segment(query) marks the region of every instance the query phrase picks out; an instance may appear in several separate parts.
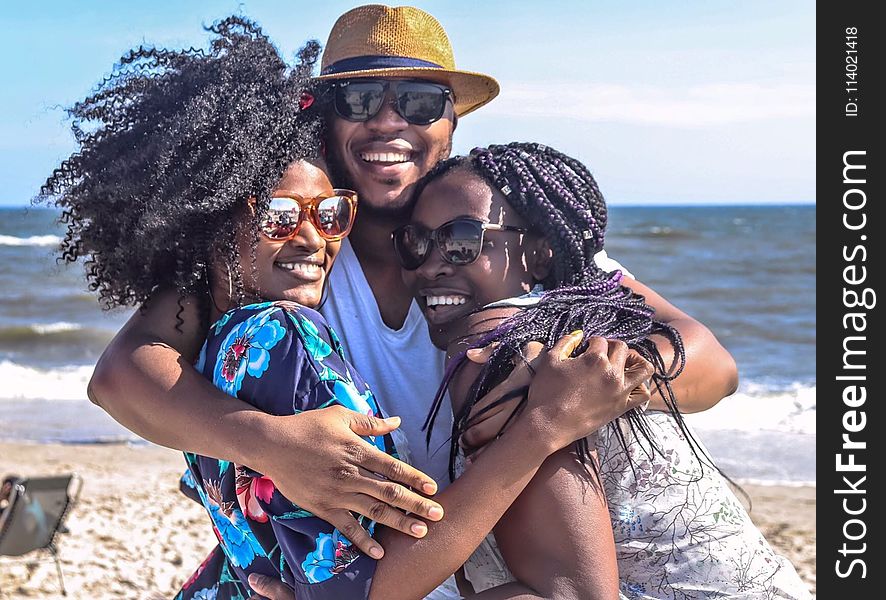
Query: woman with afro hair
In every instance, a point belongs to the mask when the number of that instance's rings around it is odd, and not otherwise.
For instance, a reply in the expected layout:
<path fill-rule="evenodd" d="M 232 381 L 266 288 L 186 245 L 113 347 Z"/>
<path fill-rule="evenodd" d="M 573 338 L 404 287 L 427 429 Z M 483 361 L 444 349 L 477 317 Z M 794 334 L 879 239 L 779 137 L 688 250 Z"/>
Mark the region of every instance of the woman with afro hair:
<path fill-rule="evenodd" d="M 298 505 L 300 489 L 277 489 L 273 473 L 257 470 L 262 461 L 224 459 L 233 455 L 245 456 L 252 440 L 242 438 L 241 448 L 220 448 L 219 459 L 186 452 L 188 468 L 181 487 L 206 508 L 220 544 L 181 589 L 180 598 L 245 598 L 250 575 L 265 575 L 285 583 L 300 598 L 419 598 L 431 593 L 467 559 L 551 454 L 584 437 L 650 396 L 645 392 L 628 396 L 650 373 L 646 362 L 625 374 L 625 355 L 601 364 L 569 356 L 578 340 L 567 336 L 544 359 L 530 388 L 526 407 L 506 431 L 475 460 L 470 471 L 431 502 L 422 496 L 403 497 L 391 479 L 410 483 L 430 494 L 425 477 L 393 458 L 409 455 L 402 438 L 395 437 L 398 418 L 385 418 L 368 385 L 348 362 L 338 338 L 318 312 L 330 267 L 358 209 L 355 192 L 332 188 L 320 152 L 322 122 L 310 107 L 309 76 L 319 50 L 315 42 L 302 48 L 297 66 L 289 67 L 255 24 L 233 16 L 208 28 L 213 35 L 209 49 L 172 50 L 140 47 L 127 53 L 94 93 L 70 109 L 79 149 L 55 170 L 40 193 L 60 206 L 68 230 L 60 248 L 65 262 L 84 259 L 89 283 L 105 307 L 177 305 L 180 319 L 168 327 L 205 342 L 192 356 L 206 383 L 246 403 L 230 403 L 231 423 L 193 423 L 194 446 L 209 447 L 208 439 L 247 414 L 287 416 L 293 428 L 317 412 L 330 411 L 364 437 L 376 467 L 363 477 L 375 482 L 374 497 L 396 498 L 409 513 L 396 511 L 367 493 L 345 509 L 367 516 L 340 530 L 320 507 Z M 616 580 L 611 535 L 600 535 L 598 568 L 593 597 L 613 597 Z M 304 435 L 316 454 L 281 457 L 281 461 L 301 460 L 307 466 L 303 486 L 312 487 L 310 463 L 334 442 L 305 428 Z M 532 589 L 511 581 L 494 592 L 495 597 L 534 597 Z M 563 381 L 578 377 L 598 393 L 566 397 Z M 386 552 L 373 540 L 352 543 L 365 529 L 372 533 L 375 522 L 395 525 L 376 528 Z M 565 397 L 553 410 L 547 398 Z M 185 331 L 188 323 L 199 323 L 200 331 Z M 412 514 L 440 522 L 427 524 Z"/>

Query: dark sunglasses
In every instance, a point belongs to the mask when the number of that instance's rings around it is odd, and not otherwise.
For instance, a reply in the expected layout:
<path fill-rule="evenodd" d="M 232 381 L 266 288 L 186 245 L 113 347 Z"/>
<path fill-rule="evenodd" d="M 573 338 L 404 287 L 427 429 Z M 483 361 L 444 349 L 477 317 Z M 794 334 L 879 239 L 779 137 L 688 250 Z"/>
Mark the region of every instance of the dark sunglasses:
<path fill-rule="evenodd" d="M 388 89 L 394 93 L 395 98 L 394 107 L 397 113 L 407 122 L 414 125 L 428 125 L 440 119 L 445 111 L 447 99 L 451 97 L 452 91 L 444 85 L 423 81 L 393 81 L 374 79 L 370 80 L 347 80 L 334 83 L 332 89 L 334 110 L 341 118 L 354 122 L 365 122 L 376 116 L 383 107 Z"/>
<path fill-rule="evenodd" d="M 417 224 L 408 224 L 400 227 L 393 231 L 392 238 L 396 254 L 402 267 L 407 270 L 415 270 L 427 260 L 433 241 L 445 263 L 456 265 L 467 265 L 476 261 L 482 250 L 485 231 L 510 231 L 526 233 L 528 229 L 512 226 L 489 223 L 466 217 L 460 217 L 431 230 Z"/>
<path fill-rule="evenodd" d="M 260 222 L 259 227 L 262 234 L 274 241 L 285 241 L 295 238 L 305 218 L 309 218 L 320 236 L 327 241 L 338 241 L 345 237 L 351 230 L 356 213 L 357 203 L 357 193 L 351 190 L 341 189 L 334 189 L 331 194 L 325 194 L 311 198 L 305 198 L 293 192 L 285 190 L 278 190 L 273 193 L 267 214 Z"/>

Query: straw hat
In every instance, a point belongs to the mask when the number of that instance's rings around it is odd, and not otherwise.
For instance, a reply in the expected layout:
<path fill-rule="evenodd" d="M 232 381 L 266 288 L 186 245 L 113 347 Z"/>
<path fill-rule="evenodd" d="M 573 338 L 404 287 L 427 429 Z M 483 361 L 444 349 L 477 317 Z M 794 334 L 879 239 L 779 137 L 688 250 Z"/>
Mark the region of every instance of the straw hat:
<path fill-rule="evenodd" d="M 433 16 L 415 7 L 391 7 L 380 5 L 364 5 L 348 11 L 337 20 L 330 33 L 322 58 L 320 80 L 378 77 L 383 78 L 418 78 L 445 84 L 453 90 L 456 115 L 463 116 L 492 100 L 500 91 L 496 80 L 486 75 L 456 69 L 451 45 L 443 28 Z"/>

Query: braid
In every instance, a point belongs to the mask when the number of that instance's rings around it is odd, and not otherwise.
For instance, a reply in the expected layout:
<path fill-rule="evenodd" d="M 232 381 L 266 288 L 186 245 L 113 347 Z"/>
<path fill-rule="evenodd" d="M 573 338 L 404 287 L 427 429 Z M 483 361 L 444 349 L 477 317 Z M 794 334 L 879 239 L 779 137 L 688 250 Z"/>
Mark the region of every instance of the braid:
<path fill-rule="evenodd" d="M 450 476 L 454 477 L 454 462 L 459 440 L 470 425 L 468 417 L 476 402 L 509 374 L 516 360 L 524 360 L 521 349 L 532 340 L 551 348 L 562 335 L 581 329 L 587 336 L 598 336 L 621 340 L 654 365 L 653 383 L 686 436 L 697 447 L 683 424 L 670 383 L 681 373 L 685 362 L 685 352 L 681 337 L 675 328 L 654 318 L 654 310 L 642 297 L 621 284 L 622 272 L 605 273 L 595 262 L 595 255 L 603 248 L 608 215 L 605 201 L 591 173 L 582 163 L 544 145 L 531 143 L 511 143 L 474 149 L 469 155 L 451 158 L 439 164 L 417 184 L 417 197 L 428 184 L 456 168 L 463 168 L 485 180 L 492 188 L 501 192 L 514 210 L 550 243 L 553 253 L 553 271 L 543 283 L 548 290 L 538 303 L 501 322 L 491 324 L 490 329 L 471 345 L 479 348 L 496 341 L 496 347 L 474 383 L 462 408 L 455 416 L 451 441 Z M 467 358 L 459 354 L 449 366 L 426 423 L 428 437 L 451 379 Z M 665 337 L 674 347 L 674 362 L 668 366 L 651 337 L 655 335 Z M 631 410 L 624 418 L 655 447 L 649 437 L 641 412 Z M 588 456 L 587 440 L 577 442 L 576 451 L 584 461 Z M 584 342 L 577 352 L 583 352 L 586 346 Z"/>

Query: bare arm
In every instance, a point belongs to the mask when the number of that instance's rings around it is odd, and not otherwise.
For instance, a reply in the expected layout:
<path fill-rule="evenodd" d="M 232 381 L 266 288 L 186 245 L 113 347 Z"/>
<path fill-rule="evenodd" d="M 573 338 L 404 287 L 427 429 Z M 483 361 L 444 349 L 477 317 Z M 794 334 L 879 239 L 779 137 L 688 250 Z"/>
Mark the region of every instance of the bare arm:
<path fill-rule="evenodd" d="M 737 367 L 732 356 L 719 342 L 708 328 L 679 309 L 653 290 L 635 279 L 626 276 L 621 283 L 627 287 L 644 296 L 647 303 L 656 309 L 655 318 L 669 324 L 678 330 L 682 338 L 686 354 L 686 365 L 682 374 L 671 383 L 681 412 L 686 413 L 699 412 L 714 406 L 724 397 L 731 394 L 737 389 L 738 381 Z M 667 340 L 659 337 L 653 337 L 666 365 L 672 364 L 674 353 L 673 348 Z M 660 394 L 654 391 L 650 407 L 666 411 L 664 401 Z"/>
<path fill-rule="evenodd" d="M 525 408 L 502 436 L 489 444 L 461 477 L 437 497 L 447 513 L 447 519 L 429 526 L 429 536 L 418 541 L 392 532 L 382 537 L 387 549 L 386 558 L 379 564 L 373 581 L 370 598 L 421 598 L 461 566 L 524 489 L 546 458 L 558 450 L 598 429 L 624 412 L 649 398 L 631 394 L 651 373 L 652 367 L 640 358 L 642 368 L 626 370 L 627 348 L 622 342 L 611 342 L 599 337 L 589 338 L 587 350 L 580 357 L 568 358 L 581 339 L 581 333 L 564 338 L 539 358 Z M 496 592 L 509 594 L 501 597 L 533 597 L 531 589 L 517 585 Z M 606 528 L 612 532 L 606 516 Z M 512 385 L 506 381 L 499 387 Z M 559 402 L 549 402 L 554 396 Z"/>
<path fill-rule="evenodd" d="M 513 597 L 587 600 L 618 598 L 618 574 L 611 523 L 604 491 L 592 465 L 583 466 L 570 447 L 559 451 L 547 459 L 528 485 L 494 528 L 497 544 L 510 570 L 519 582 L 497 587 L 478 594 L 477 598 L 509 598 Z M 612 362 L 624 362 L 628 371 L 643 360 L 635 353 L 630 353 L 623 342 L 609 342 L 609 355 Z M 456 411 L 468 386 L 464 378 L 451 396 Z M 532 362 L 536 362 L 534 345 L 526 350 Z M 594 452 L 591 459 L 596 466 L 596 456 Z"/>
<path fill-rule="evenodd" d="M 618 598 L 618 575 L 612 529 L 604 491 L 595 474 L 588 474 L 570 449 L 564 449 L 547 459 L 531 482 L 494 529 L 497 544 L 509 568 L 516 578 L 545 598 L 585 600 Z"/>
<path fill-rule="evenodd" d="M 434 494 L 437 484 L 429 477 L 382 452 L 362 440 L 359 435 L 379 435 L 397 428 L 399 421 L 388 422 L 335 407 L 286 416 L 270 416 L 216 388 L 191 366 L 207 333 L 201 330 L 194 302 L 185 302 L 181 328 L 176 329 L 177 293 L 160 292 L 148 304 L 146 310 L 136 312 L 103 353 L 88 388 L 89 398 L 127 428 L 157 444 L 247 465 L 267 475 L 287 498 L 331 523 L 367 554 L 384 551 L 358 524 L 350 511 L 369 516 L 370 509 L 376 510 L 375 520 L 411 535 L 423 535 L 424 523 L 391 507 L 407 510 L 415 515 L 435 519 L 443 517 L 439 505 L 394 482 Z M 378 515 L 377 500 L 390 507 Z M 381 481 L 368 472 L 383 474 L 391 481 Z"/>

